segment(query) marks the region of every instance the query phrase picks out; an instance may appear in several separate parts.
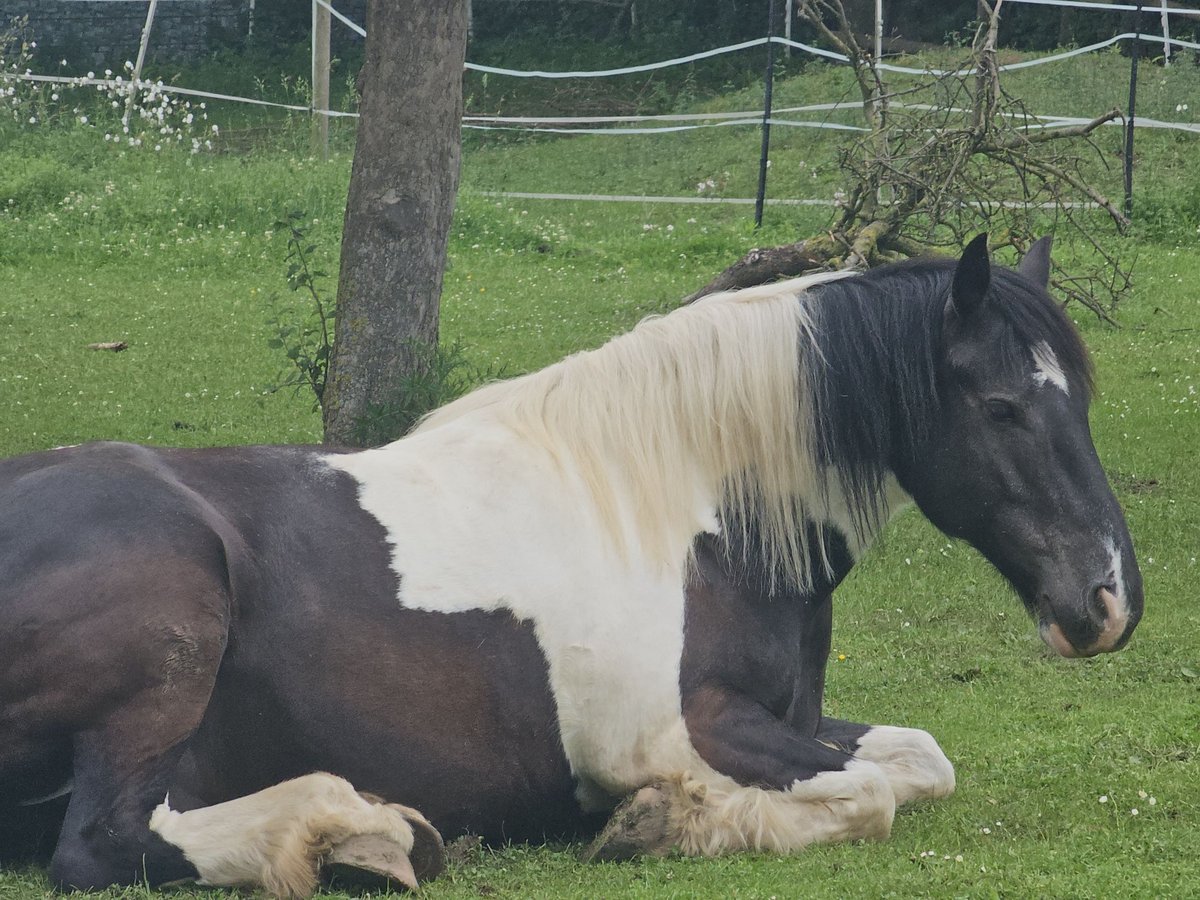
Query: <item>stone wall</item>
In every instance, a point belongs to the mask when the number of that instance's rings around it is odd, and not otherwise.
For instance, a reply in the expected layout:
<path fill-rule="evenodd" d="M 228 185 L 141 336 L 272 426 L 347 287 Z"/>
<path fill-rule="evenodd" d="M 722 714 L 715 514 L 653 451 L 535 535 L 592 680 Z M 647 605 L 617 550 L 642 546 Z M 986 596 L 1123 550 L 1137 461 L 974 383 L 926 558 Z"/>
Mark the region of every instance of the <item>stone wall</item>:
<path fill-rule="evenodd" d="M 42 55 L 67 59 L 72 66 L 109 67 L 118 71 L 126 60 L 135 60 L 148 7 L 146 2 L 92 2 L 87 0 L 0 0 L 0 24 L 22 16 L 28 19 L 28 36 L 37 42 Z M 249 12 L 249 0 L 160 0 L 157 6 L 148 52 L 149 58 L 161 60 L 184 59 L 204 54 L 216 44 L 244 36 Z"/>

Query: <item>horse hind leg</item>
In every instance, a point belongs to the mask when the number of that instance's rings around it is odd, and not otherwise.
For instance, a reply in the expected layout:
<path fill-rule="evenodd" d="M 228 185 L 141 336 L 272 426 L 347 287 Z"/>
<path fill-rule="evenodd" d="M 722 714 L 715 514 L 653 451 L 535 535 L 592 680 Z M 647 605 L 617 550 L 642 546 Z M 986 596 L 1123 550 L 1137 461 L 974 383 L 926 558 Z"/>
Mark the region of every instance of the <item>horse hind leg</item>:
<path fill-rule="evenodd" d="M 188 741 L 204 717 L 225 646 L 229 599 L 221 580 L 203 565 L 180 562 L 152 578 L 136 559 L 104 579 L 94 579 L 77 605 L 87 605 L 87 614 L 65 624 L 55 639 L 54 649 L 30 661 L 47 685 L 45 705 L 70 727 L 72 786 L 66 812 L 50 864 L 50 877 L 59 887 L 85 890 L 144 881 L 155 883 L 190 877 L 192 870 L 178 850 L 164 843 L 148 829 L 149 814 L 171 783 Z"/>
<path fill-rule="evenodd" d="M 201 884 L 226 887 L 259 886 L 278 898 L 308 897 L 314 892 L 323 866 L 357 870 L 416 889 L 419 882 L 439 875 L 444 863 L 441 837 L 417 811 L 357 792 L 345 779 L 325 773 L 312 773 L 234 800 L 182 813 L 171 809 L 169 797 L 154 810 L 149 827 L 166 842 L 179 849 L 195 869 Z"/>

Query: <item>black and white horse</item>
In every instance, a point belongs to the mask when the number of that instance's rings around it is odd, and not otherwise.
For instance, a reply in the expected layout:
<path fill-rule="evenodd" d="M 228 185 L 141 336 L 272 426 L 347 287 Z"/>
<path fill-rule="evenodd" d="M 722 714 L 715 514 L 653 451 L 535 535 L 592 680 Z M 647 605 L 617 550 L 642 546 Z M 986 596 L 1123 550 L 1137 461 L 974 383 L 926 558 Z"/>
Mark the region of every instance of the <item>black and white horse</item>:
<path fill-rule="evenodd" d="M 410 436 L 380 449 L 340 454 L 319 446 L 164 450 L 109 442 L 51 451 L 0 462 L 0 830 L 43 813 L 53 817 L 52 879 L 62 887 L 90 888 L 139 880 L 261 885 L 279 895 L 310 893 L 323 864 L 341 862 L 412 884 L 440 867 L 438 834 L 522 840 L 597 832 L 622 799 L 632 798 L 593 846 L 598 857 L 661 852 L 793 851 L 811 843 L 888 835 L 896 805 L 953 791 L 954 768 L 925 731 L 836 721 L 820 714 L 835 588 L 889 516 L 911 500 L 943 531 L 977 546 L 1014 586 L 1050 647 L 1068 657 L 1120 649 L 1142 615 L 1142 585 L 1129 534 L 1089 437 L 1090 361 L 1070 322 L 1047 293 L 1049 242 L 1036 244 L 1017 271 L 992 268 L 981 237 L 956 261 L 914 261 L 851 277 L 822 275 L 704 299 L 537 373 L 485 387 L 433 414 Z"/>

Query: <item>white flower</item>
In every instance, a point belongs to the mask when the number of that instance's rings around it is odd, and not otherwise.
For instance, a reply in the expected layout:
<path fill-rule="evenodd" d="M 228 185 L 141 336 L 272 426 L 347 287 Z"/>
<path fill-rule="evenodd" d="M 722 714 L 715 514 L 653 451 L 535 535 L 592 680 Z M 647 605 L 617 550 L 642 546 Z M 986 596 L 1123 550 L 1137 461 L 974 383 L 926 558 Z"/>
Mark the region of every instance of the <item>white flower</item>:
<path fill-rule="evenodd" d="M 1098 799 L 1099 803 L 1103 804 L 1107 803 L 1109 799 L 1107 795 L 1101 795 Z"/>
<path fill-rule="evenodd" d="M 1136 816 L 1140 814 L 1137 808 L 1133 808 L 1129 811 L 1132 816 Z"/>
<path fill-rule="evenodd" d="M 88 124 L 88 117 L 85 115 L 79 116 L 79 120 L 81 124 Z"/>

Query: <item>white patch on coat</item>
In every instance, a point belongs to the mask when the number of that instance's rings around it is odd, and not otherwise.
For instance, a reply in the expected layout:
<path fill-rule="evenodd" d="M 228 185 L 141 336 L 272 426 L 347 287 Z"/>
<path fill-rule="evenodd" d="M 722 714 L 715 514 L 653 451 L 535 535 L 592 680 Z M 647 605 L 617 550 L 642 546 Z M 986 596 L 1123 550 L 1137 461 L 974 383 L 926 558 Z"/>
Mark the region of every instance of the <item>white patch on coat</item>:
<path fill-rule="evenodd" d="M 198 873 L 200 884 L 225 887 L 247 886 L 262 887 L 277 897 L 310 896 L 316 888 L 320 856 L 333 846 L 355 835 L 380 835 L 409 854 L 414 842 L 413 830 L 398 807 L 371 802 L 359 795 L 345 779 L 324 773 L 315 773 L 284 782 L 248 796 L 204 808 L 183 812 L 171 810 L 168 797 L 152 812 L 148 827 L 181 852 Z"/>
<path fill-rule="evenodd" d="M 1049 383 L 1055 386 L 1069 396 L 1070 395 L 1069 384 L 1053 350 L 1047 342 L 1041 341 L 1031 349 L 1035 366 L 1033 374 L 1034 381 L 1040 386 Z"/>
<path fill-rule="evenodd" d="M 399 602 L 407 608 L 447 613 L 503 610 L 531 624 L 547 664 L 564 749 L 576 776 L 615 797 L 692 763 L 679 694 L 679 669 L 683 643 L 684 577 L 692 536 L 711 523 L 715 497 L 697 494 L 691 506 L 691 526 L 679 535 L 669 567 L 651 559 L 634 543 L 623 554 L 603 537 L 603 524 L 582 480 L 541 449 L 516 439 L 510 430 L 477 416 L 417 434 L 381 450 L 327 459 L 359 480 L 359 503 L 385 526 L 392 549 L 392 564 L 400 580 Z M 621 501 L 617 511 L 626 523 L 633 515 Z"/>
<path fill-rule="evenodd" d="M 924 730 L 890 726 L 873 726 L 860 740 L 853 758 L 874 763 L 882 770 L 890 785 L 897 805 L 920 799 L 930 799 L 946 796 L 953 792 L 956 784 L 954 768 L 934 738 Z"/>

